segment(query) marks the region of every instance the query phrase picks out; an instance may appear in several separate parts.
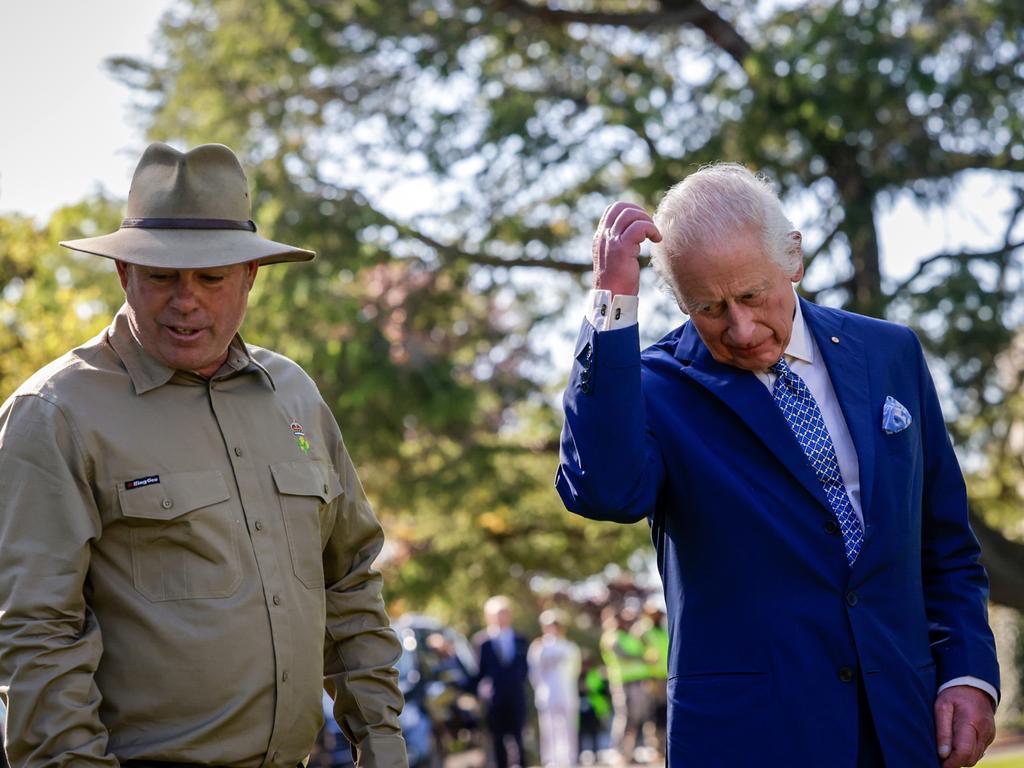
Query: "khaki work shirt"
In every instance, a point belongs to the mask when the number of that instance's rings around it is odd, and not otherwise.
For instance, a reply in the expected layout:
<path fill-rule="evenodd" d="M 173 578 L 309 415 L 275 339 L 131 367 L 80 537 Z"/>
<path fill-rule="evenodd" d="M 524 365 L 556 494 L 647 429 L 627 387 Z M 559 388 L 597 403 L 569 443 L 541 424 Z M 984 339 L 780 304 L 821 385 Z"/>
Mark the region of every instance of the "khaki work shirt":
<path fill-rule="evenodd" d="M 103 333 L 35 374 L 0 408 L 0 685 L 7 687 L 7 750 L 14 766 L 116 766 L 120 760 L 144 759 L 232 766 L 294 766 L 306 756 L 322 723 L 321 697 L 325 679 L 337 690 L 335 713 L 366 766 L 399 768 L 407 763 L 398 721 L 402 703 L 394 665 L 401 651 L 382 602 L 380 575 L 371 568 L 384 540 L 333 417 L 310 378 L 292 361 L 234 338 L 227 363 L 210 379 L 165 367 L 138 346 L 122 309 Z"/>

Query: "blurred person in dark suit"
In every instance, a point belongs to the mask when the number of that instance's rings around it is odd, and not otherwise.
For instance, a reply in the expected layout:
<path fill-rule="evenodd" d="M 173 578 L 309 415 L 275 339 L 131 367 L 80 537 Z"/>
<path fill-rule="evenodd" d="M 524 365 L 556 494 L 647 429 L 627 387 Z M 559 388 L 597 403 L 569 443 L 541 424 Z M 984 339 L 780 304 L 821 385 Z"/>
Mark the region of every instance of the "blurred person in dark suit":
<path fill-rule="evenodd" d="M 500 768 L 507 768 L 511 765 L 524 766 L 525 760 L 522 735 L 527 713 L 526 683 L 528 676 L 528 641 L 513 630 L 510 600 L 503 596 L 494 596 L 485 601 L 484 610 L 486 628 L 477 636 L 480 668 L 476 679 L 478 694 L 485 708 L 487 725 L 492 737 L 495 764 Z M 509 755 L 509 740 L 514 744 L 514 753 Z"/>

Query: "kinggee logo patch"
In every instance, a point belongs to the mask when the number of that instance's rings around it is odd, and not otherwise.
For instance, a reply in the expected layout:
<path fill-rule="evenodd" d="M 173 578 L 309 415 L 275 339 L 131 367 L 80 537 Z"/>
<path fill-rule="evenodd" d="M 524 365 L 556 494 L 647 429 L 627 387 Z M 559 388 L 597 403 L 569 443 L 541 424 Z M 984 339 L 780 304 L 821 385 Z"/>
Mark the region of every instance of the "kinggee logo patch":
<path fill-rule="evenodd" d="M 154 475 L 131 480 L 125 482 L 125 489 L 130 490 L 146 486 L 160 483 L 160 477 L 157 475 Z"/>

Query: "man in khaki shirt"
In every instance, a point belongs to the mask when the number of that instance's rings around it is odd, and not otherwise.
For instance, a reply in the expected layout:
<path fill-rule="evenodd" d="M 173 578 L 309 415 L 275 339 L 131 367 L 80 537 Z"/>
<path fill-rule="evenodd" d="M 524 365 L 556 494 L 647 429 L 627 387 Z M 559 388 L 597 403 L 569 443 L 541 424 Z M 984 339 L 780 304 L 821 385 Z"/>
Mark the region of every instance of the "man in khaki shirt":
<path fill-rule="evenodd" d="M 360 765 L 400 768 L 408 763 L 398 721 L 402 703 L 394 665 L 401 651 L 382 603 L 380 575 L 371 568 L 384 536 L 363 492 L 336 422 L 313 382 L 296 364 L 278 354 L 245 344 L 237 334 L 259 264 L 313 259 L 313 253 L 260 238 L 252 225 L 246 180 L 235 156 L 223 145 L 205 145 L 183 154 L 161 143 L 147 148 L 134 175 L 125 222 L 117 233 L 63 244 L 70 248 L 115 259 L 127 301 L 104 332 L 36 373 L 0 408 L 0 692 L 8 706 L 7 751 L 12 766 L 296 766 L 308 754 L 321 723 L 321 692 L 325 684 L 335 695 L 335 717 L 358 751 Z"/>

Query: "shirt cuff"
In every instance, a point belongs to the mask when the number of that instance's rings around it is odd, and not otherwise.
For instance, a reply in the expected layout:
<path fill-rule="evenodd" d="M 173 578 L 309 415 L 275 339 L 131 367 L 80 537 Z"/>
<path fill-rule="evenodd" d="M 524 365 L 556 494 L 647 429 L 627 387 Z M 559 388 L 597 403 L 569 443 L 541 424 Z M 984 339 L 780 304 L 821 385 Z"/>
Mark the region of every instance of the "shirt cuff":
<path fill-rule="evenodd" d="M 613 295 L 611 291 L 594 289 L 589 293 L 586 317 L 597 332 L 620 329 L 636 324 L 637 320 L 639 297 L 634 295 Z"/>
<path fill-rule="evenodd" d="M 938 690 L 939 693 L 950 687 L 961 685 L 965 685 L 977 688 L 988 694 L 992 699 L 994 706 L 998 704 L 999 698 L 996 689 L 988 683 L 980 679 L 969 676 L 963 676 L 951 680 L 941 685 Z"/>
<path fill-rule="evenodd" d="M 409 765 L 405 741 L 401 735 L 368 735 L 357 748 L 358 758 L 357 764 L 359 768 L 405 768 Z"/>

